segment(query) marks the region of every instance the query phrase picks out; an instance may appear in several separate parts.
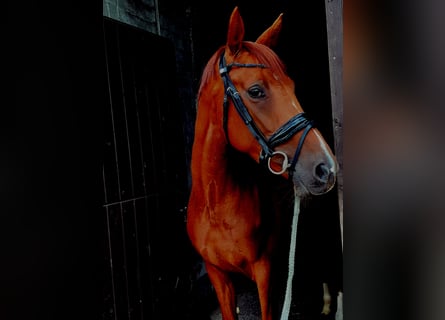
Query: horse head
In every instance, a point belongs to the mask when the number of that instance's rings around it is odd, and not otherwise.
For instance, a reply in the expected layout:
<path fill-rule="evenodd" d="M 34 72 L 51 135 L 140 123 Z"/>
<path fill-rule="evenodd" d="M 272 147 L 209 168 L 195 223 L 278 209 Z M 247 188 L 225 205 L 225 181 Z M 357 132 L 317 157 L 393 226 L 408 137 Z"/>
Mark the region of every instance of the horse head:
<path fill-rule="evenodd" d="M 271 172 L 292 180 L 298 195 L 303 196 L 309 194 L 322 194 L 329 191 L 335 183 L 337 168 L 337 163 L 332 151 L 317 128 L 313 127 L 313 122 L 307 119 L 295 94 L 294 82 L 286 73 L 284 64 L 271 48 L 276 44 L 282 25 L 282 15 L 253 42 L 244 40 L 244 23 L 236 7 L 230 18 L 226 43 L 211 59 L 216 66 L 215 73 L 224 81 L 213 88 L 219 107 L 218 117 L 223 119 L 223 129 L 226 142 L 239 151 L 249 154 L 254 160 L 267 166 Z"/>

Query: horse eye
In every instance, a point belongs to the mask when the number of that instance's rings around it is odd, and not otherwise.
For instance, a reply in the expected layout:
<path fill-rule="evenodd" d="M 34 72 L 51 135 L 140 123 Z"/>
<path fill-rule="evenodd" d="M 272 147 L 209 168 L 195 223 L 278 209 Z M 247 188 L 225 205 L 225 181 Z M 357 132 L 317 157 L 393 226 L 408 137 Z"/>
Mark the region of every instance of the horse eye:
<path fill-rule="evenodd" d="M 250 97 L 256 99 L 263 98 L 266 96 L 264 91 L 260 86 L 256 85 L 255 85 L 251 87 L 247 91 Z"/>

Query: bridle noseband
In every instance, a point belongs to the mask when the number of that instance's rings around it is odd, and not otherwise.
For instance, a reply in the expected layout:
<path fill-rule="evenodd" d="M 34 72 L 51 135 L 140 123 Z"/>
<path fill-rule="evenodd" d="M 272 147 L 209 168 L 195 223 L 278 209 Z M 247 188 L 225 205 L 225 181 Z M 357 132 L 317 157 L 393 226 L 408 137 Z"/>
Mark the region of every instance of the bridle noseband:
<path fill-rule="evenodd" d="M 225 94 L 224 93 L 223 112 L 224 116 L 223 125 L 227 140 L 229 142 L 227 129 L 228 115 L 228 96 L 230 97 L 238 113 L 254 137 L 259 143 L 262 149 L 260 153 L 259 163 L 266 164 L 272 173 L 279 175 L 288 170 L 290 179 L 292 176 L 305 139 L 309 131 L 313 126 L 313 121 L 307 119 L 304 113 L 297 114 L 282 126 L 267 140 L 256 125 L 241 98 L 239 93 L 235 87 L 229 76 L 229 72 L 233 67 L 250 68 L 267 68 L 267 66 L 260 64 L 248 64 L 232 63 L 227 65 L 224 56 L 224 51 L 220 57 L 219 67 L 219 71 L 223 81 Z M 274 150 L 275 147 L 284 143 L 291 139 L 295 134 L 304 129 L 291 163 L 289 164 L 287 155 L 283 152 Z M 283 162 L 281 170 L 277 171 L 273 170 L 271 166 L 271 159 L 275 156 L 283 156 Z"/>

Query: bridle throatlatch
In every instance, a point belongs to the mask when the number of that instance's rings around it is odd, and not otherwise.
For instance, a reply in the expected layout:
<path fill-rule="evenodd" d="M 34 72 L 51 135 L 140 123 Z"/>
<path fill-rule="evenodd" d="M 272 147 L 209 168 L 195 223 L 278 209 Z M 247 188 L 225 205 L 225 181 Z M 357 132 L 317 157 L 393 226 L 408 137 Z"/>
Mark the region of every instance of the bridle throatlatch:
<path fill-rule="evenodd" d="M 255 124 L 239 93 L 235 87 L 229 76 L 229 72 L 233 67 L 246 68 L 268 68 L 263 64 L 248 64 L 232 63 L 227 65 L 224 56 L 224 51 L 220 57 L 219 67 L 219 71 L 223 81 L 225 94 L 224 93 L 223 112 L 224 114 L 223 125 L 227 140 L 229 142 L 227 129 L 228 115 L 228 97 L 230 97 L 233 103 L 235 108 L 247 127 L 254 137 L 259 143 L 262 149 L 260 153 L 259 162 L 262 164 L 266 164 L 271 172 L 278 175 L 283 174 L 287 169 L 291 180 L 305 139 L 309 131 L 314 126 L 313 121 L 307 119 L 304 113 L 300 113 L 293 117 L 282 126 L 267 140 Z M 287 156 L 284 152 L 273 150 L 277 146 L 283 144 L 293 137 L 300 130 L 304 130 L 300 139 L 292 161 L 290 164 Z M 277 171 L 273 170 L 271 166 L 271 159 L 275 156 L 283 156 L 283 162 L 281 170 Z"/>

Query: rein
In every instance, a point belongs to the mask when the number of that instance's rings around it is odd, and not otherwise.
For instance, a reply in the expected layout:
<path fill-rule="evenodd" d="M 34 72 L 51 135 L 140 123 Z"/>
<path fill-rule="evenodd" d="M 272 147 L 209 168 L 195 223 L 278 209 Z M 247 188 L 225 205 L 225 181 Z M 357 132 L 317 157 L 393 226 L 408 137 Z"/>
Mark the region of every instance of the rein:
<path fill-rule="evenodd" d="M 229 72 L 233 67 L 246 68 L 268 68 L 263 64 L 248 64 L 232 63 L 227 65 L 224 56 L 224 51 L 220 57 L 219 67 L 219 71 L 224 84 L 223 121 L 223 125 L 227 141 L 229 141 L 227 125 L 228 119 L 228 97 L 230 97 L 238 113 L 254 137 L 259 143 L 262 149 L 260 153 L 259 160 L 261 164 L 267 164 L 270 171 L 274 174 L 280 175 L 287 170 L 289 171 L 289 178 L 292 178 L 304 141 L 309 131 L 313 126 L 313 121 L 307 119 L 304 113 L 300 113 L 293 117 L 273 133 L 271 137 L 267 140 L 258 128 L 244 103 L 240 95 L 229 76 Z M 293 158 L 290 164 L 287 155 L 283 152 L 274 150 L 275 147 L 284 143 L 291 139 L 295 134 L 304 129 Z M 277 171 L 273 170 L 270 163 L 272 158 L 280 154 L 283 158 L 282 170 Z"/>

